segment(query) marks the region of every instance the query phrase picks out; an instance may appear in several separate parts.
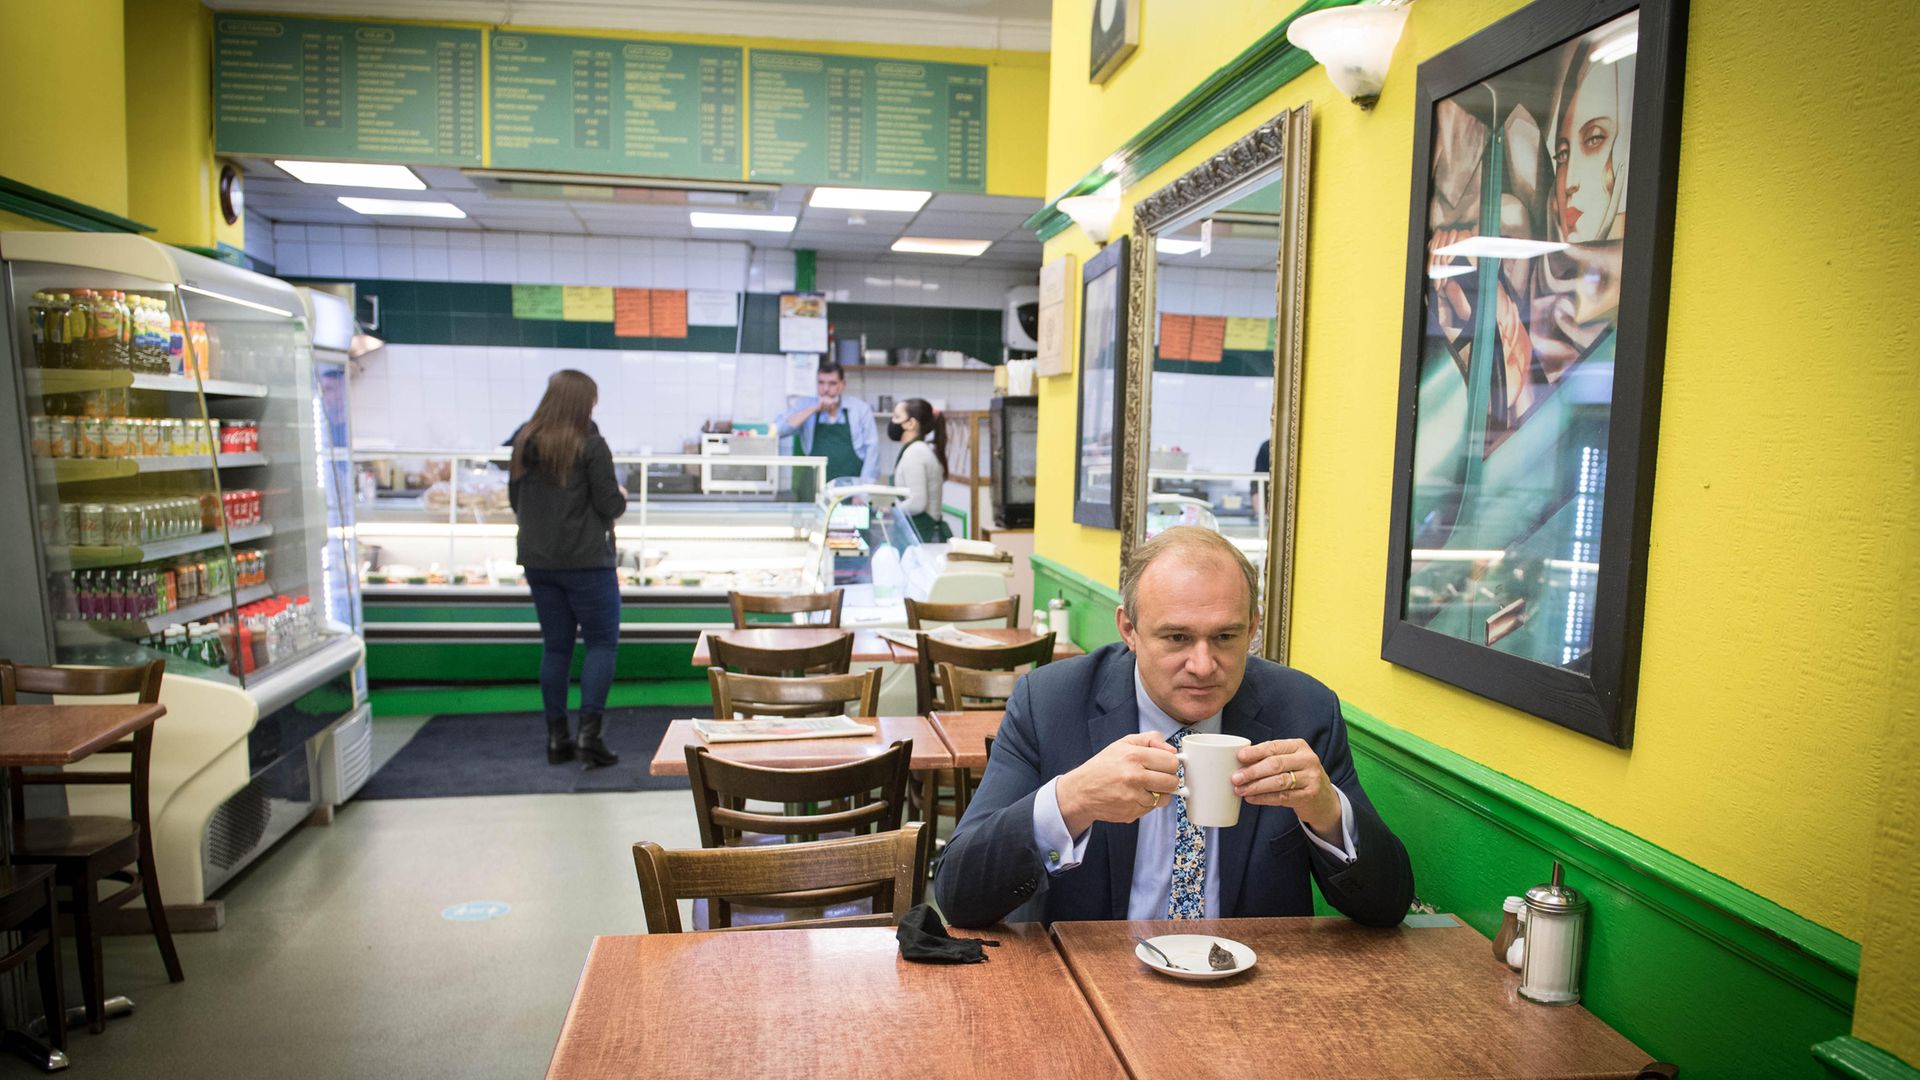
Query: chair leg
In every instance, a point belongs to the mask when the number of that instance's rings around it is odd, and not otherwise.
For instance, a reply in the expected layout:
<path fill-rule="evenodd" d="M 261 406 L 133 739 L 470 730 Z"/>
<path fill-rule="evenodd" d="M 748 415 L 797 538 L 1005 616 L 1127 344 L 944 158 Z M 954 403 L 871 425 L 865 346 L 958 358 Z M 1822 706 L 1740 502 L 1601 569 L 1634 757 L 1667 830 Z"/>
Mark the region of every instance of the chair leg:
<path fill-rule="evenodd" d="M 94 920 L 97 885 L 89 876 L 85 876 L 73 885 L 74 898 L 73 912 L 77 957 L 79 965 L 86 1018 L 91 1032 L 100 1033 L 105 1029 L 103 944 L 94 927 Z"/>
<path fill-rule="evenodd" d="M 157 877 L 156 863 L 151 849 L 143 836 L 138 866 L 143 888 L 143 895 L 152 931 L 161 953 L 170 981 L 177 983 L 184 980 L 184 974 L 173 941 Z"/>
<path fill-rule="evenodd" d="M 46 884 L 48 940 L 35 959 L 49 1041 L 56 1050 L 67 1050 L 66 1011 L 62 983 L 62 959 L 60 946 L 57 890 L 50 875 Z"/>

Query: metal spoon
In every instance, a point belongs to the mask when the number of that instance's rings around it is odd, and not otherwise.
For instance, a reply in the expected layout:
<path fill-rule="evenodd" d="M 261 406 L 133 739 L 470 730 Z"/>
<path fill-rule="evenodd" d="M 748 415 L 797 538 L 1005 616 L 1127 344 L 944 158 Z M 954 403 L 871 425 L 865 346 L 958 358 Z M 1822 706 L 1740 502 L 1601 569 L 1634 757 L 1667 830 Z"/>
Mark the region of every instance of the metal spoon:
<path fill-rule="evenodd" d="M 1191 970 L 1171 961 L 1162 950 L 1143 938 L 1134 936 L 1136 943 L 1147 949 L 1160 958 L 1162 965 L 1171 969 L 1181 971 Z"/>

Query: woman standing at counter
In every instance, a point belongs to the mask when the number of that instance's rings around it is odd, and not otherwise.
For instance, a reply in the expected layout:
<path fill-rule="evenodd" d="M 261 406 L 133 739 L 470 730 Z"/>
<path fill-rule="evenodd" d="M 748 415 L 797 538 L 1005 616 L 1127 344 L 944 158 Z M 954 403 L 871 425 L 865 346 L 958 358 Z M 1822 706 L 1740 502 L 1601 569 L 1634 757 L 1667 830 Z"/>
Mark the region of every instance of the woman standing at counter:
<path fill-rule="evenodd" d="M 893 473 L 892 484 L 909 489 L 909 495 L 901 507 L 910 517 L 922 541 L 926 543 L 942 543 L 949 539 L 949 533 L 940 513 L 947 470 L 945 421 L 925 399 L 913 398 L 896 403 L 888 429 L 888 437 L 902 443 L 903 447 Z"/>
<path fill-rule="evenodd" d="M 540 681 L 547 727 L 549 764 L 557 764 L 576 757 L 566 709 L 569 675 L 576 631 L 585 642 L 577 747 L 577 758 L 589 766 L 609 766 L 620 760 L 602 741 L 603 715 L 614 672 L 619 632 L 621 599 L 617 580 L 613 523 L 627 508 L 627 494 L 616 481 L 610 449 L 590 418 L 597 403 L 597 386 L 587 374 L 569 369 L 556 372 L 532 418 L 513 435 L 508 496 L 519 522 L 517 549 L 544 637 Z"/>

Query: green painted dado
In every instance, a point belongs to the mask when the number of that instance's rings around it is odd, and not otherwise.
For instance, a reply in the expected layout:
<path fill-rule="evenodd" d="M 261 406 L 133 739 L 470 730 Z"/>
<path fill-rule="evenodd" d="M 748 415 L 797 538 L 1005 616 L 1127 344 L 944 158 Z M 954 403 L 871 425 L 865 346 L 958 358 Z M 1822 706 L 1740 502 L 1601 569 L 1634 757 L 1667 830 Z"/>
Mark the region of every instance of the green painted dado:
<path fill-rule="evenodd" d="M 465 622 L 470 623 L 537 622 L 535 610 L 528 600 L 516 603 L 510 601 L 495 605 L 447 605 L 390 603 L 366 604 L 364 610 L 367 624 Z M 648 607 L 629 603 L 621 606 L 622 623 L 715 623 L 731 625 L 731 613 L 729 607 Z"/>
<path fill-rule="evenodd" d="M 510 682 L 533 683 L 538 679 L 542 647 L 538 642 L 384 642 L 370 638 L 367 644 L 367 675 L 370 682 L 406 685 Z M 693 642 L 623 642 L 618 649 L 615 673 L 617 679 L 652 679 L 685 677 L 692 669 Z M 577 646 L 572 672 L 578 677 L 583 658 Z"/>
<path fill-rule="evenodd" d="M 1813 1047 L 1814 1056 L 1829 1076 L 1851 1080 L 1920 1080 L 1920 1070 L 1891 1053 L 1865 1041 L 1846 1035 Z"/>
<path fill-rule="evenodd" d="M 374 687 L 369 694 L 375 718 L 501 712 L 529 712 L 543 709 L 538 684 L 519 683 L 511 685 L 484 685 L 412 687 Z M 704 679 L 660 679 L 652 680 L 615 682 L 607 699 L 610 707 L 656 706 L 687 706 L 689 716 L 706 715 L 710 707 L 709 687 Z M 577 705 L 577 687 L 570 697 L 570 705 Z"/>
<path fill-rule="evenodd" d="M 1082 649 L 1089 651 L 1120 639 L 1113 612 L 1119 604 L 1119 595 L 1116 591 L 1045 556 L 1033 555 L 1029 557 L 1034 575 L 1034 602 L 1036 607 L 1045 606 L 1047 601 L 1057 596 L 1068 602 L 1068 637 Z"/>

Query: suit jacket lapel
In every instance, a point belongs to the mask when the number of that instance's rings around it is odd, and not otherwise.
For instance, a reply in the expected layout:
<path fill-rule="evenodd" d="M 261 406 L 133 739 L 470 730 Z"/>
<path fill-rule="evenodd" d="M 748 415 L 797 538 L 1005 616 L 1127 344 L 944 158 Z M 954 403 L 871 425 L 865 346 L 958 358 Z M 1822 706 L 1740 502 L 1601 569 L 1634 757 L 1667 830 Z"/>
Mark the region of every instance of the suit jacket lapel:
<path fill-rule="evenodd" d="M 1094 700 L 1096 711 L 1089 723 L 1089 736 L 1093 752 L 1097 753 L 1109 744 L 1138 731 L 1138 709 L 1134 691 L 1134 658 L 1130 651 L 1119 653 L 1107 663 L 1100 677 Z M 1137 843 L 1137 824 L 1099 823 L 1099 841 L 1106 843 L 1110 882 L 1111 918 L 1126 919 Z"/>
<path fill-rule="evenodd" d="M 1267 812 L 1286 813 L 1283 809 L 1244 804 L 1239 822 L 1233 827 L 1221 830 L 1218 835 L 1219 853 L 1220 911 L 1207 913 L 1212 917 L 1224 918 L 1237 916 L 1237 902 L 1262 814 Z M 1223 734 L 1243 736 L 1256 744 L 1275 738 L 1276 732 L 1261 720 L 1262 703 L 1244 681 L 1242 687 L 1223 712 L 1221 728 Z"/>

